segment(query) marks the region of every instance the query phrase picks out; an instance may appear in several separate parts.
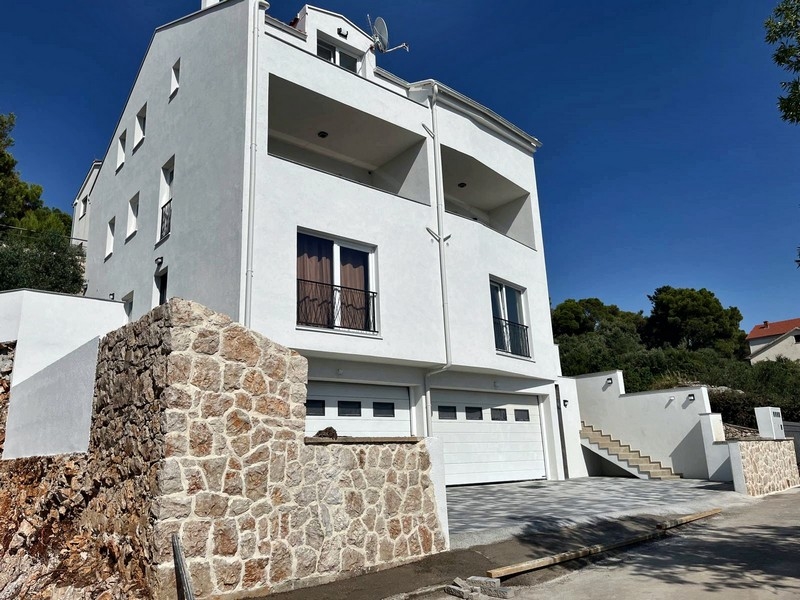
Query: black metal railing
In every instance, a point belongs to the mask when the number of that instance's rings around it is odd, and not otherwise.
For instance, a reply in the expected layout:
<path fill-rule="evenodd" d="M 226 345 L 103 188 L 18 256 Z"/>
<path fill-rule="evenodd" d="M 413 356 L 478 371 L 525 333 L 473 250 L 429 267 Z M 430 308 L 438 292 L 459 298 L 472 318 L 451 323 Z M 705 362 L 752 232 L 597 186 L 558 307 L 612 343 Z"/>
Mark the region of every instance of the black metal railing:
<path fill-rule="evenodd" d="M 170 233 L 171 229 L 171 204 L 172 200 L 171 199 L 161 207 L 161 216 L 160 239 L 162 239 Z"/>
<path fill-rule="evenodd" d="M 530 357 L 528 330 L 527 326 L 495 317 L 494 320 L 494 332 L 496 348 L 497 350 L 524 357 Z"/>
<path fill-rule="evenodd" d="M 377 293 L 359 289 L 316 282 L 302 279 L 297 279 L 297 324 L 302 325 L 335 329 L 343 329 L 376 332 L 375 307 Z"/>

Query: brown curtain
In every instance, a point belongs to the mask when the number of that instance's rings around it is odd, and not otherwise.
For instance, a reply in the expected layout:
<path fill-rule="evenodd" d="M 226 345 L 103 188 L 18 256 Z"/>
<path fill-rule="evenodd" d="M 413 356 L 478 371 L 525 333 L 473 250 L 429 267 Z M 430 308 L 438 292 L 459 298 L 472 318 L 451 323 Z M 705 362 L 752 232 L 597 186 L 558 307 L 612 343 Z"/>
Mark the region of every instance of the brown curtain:
<path fill-rule="evenodd" d="M 326 327 L 334 327 L 333 276 L 332 264 L 333 246 L 334 242 L 298 232 L 297 255 L 298 302 L 298 324 Z"/>
<path fill-rule="evenodd" d="M 343 247 L 340 250 L 341 270 L 340 274 L 341 282 L 341 312 L 340 325 L 345 328 L 363 330 L 372 330 L 371 323 L 371 313 L 368 298 L 369 283 L 368 278 L 368 253 Z"/>

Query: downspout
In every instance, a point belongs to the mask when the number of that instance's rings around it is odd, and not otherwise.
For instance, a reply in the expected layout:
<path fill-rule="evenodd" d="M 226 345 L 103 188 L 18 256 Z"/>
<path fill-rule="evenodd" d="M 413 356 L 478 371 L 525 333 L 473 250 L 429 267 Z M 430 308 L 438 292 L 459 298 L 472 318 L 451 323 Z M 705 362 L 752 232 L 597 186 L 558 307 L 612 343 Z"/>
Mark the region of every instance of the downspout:
<path fill-rule="evenodd" d="M 252 306 L 254 236 L 255 187 L 256 183 L 258 95 L 259 53 L 259 28 L 258 17 L 260 8 L 265 11 L 269 9 L 269 3 L 263 0 L 259 0 L 253 3 L 252 34 L 252 42 L 250 106 L 249 177 L 247 223 L 245 286 L 243 325 L 248 328 L 251 326 Z"/>
<path fill-rule="evenodd" d="M 444 236 L 444 198 L 441 153 L 441 148 L 439 138 L 438 121 L 436 108 L 438 99 L 439 89 L 438 84 L 433 83 L 432 87 L 431 106 L 434 148 L 437 226 L 437 232 L 433 235 L 438 243 L 441 291 L 445 349 L 445 364 L 440 368 L 427 372 L 424 377 L 425 401 L 425 435 L 430 436 L 432 431 L 431 424 L 432 402 L 431 398 L 430 377 L 448 370 L 452 367 L 452 360 L 450 330 L 449 307 L 447 284 L 446 257 L 445 245 L 450 236 Z"/>

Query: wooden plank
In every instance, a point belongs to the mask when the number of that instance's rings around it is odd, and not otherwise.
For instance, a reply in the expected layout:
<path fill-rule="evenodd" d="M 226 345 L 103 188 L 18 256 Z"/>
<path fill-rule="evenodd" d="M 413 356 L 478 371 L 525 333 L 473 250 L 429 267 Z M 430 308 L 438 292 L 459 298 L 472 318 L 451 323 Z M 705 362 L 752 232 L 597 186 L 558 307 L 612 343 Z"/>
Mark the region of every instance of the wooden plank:
<path fill-rule="evenodd" d="M 487 576 L 491 577 L 500 578 L 557 564 L 567 561 L 609 551 L 617 548 L 659 538 L 666 535 L 666 530 L 700 519 L 712 516 L 720 513 L 722 509 L 716 508 L 707 511 L 696 513 L 682 517 L 661 522 L 657 524 L 657 530 L 632 537 L 621 541 L 608 544 L 598 544 L 560 553 L 545 557 L 494 569 L 487 570 Z"/>
<path fill-rule="evenodd" d="M 600 544 L 560 553 L 554 555 L 499 568 L 488 570 L 486 576 L 500 578 L 557 564 L 563 562 L 604 552 L 617 548 L 658 538 L 665 535 L 664 530 L 658 530 L 609 544 Z"/>
<path fill-rule="evenodd" d="M 661 530 L 666 530 L 697 520 L 713 516 L 722 512 L 721 508 L 716 508 L 707 511 L 695 513 L 685 516 L 661 522 L 657 524 L 657 528 Z"/>

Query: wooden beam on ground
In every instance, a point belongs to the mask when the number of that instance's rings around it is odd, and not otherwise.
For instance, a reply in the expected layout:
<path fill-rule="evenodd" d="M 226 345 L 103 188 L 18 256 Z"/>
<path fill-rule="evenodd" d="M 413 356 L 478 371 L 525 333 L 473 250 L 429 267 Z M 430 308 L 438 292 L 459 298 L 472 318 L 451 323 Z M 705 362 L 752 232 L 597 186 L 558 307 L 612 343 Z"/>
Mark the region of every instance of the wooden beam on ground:
<path fill-rule="evenodd" d="M 659 538 L 665 536 L 667 530 L 683 524 L 721 513 L 721 509 L 714 509 L 707 511 L 693 514 L 659 523 L 656 530 L 609 544 L 600 544 L 589 546 L 507 566 L 493 569 L 487 571 L 487 577 L 500 578 L 550 566 L 564 562 L 605 552 L 618 548 Z"/>

